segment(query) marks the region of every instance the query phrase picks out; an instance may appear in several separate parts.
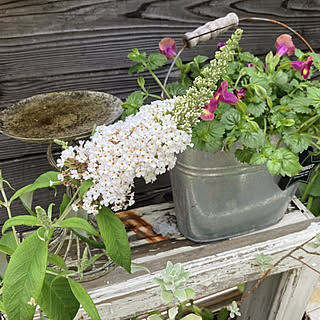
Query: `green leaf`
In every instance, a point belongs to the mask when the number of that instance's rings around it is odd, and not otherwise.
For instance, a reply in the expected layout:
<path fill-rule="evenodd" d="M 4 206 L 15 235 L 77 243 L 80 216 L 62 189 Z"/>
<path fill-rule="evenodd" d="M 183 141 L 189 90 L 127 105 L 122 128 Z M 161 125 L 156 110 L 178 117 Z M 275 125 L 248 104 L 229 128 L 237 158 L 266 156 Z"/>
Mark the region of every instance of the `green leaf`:
<path fill-rule="evenodd" d="M 296 131 L 294 130 L 289 130 L 285 132 L 284 131 L 283 137 L 284 141 L 290 148 L 294 153 L 299 153 L 307 149 L 311 145 L 312 141 L 312 137 L 305 135 L 296 133 Z"/>
<path fill-rule="evenodd" d="M 169 304 L 171 304 L 171 302 L 174 297 L 172 293 L 168 291 L 163 291 L 161 294 L 161 299 L 164 303 Z"/>
<path fill-rule="evenodd" d="M 72 320 L 76 315 L 79 308 L 79 302 L 75 297 L 70 287 L 68 280 L 64 277 L 57 277 L 46 273 L 40 297 L 38 302 L 41 308 L 45 313 L 51 320 Z"/>
<path fill-rule="evenodd" d="M 313 66 L 315 66 L 319 72 L 320 70 L 320 58 L 318 54 L 313 52 L 311 52 L 310 55 L 312 56 L 313 62 Z"/>
<path fill-rule="evenodd" d="M 181 96 L 186 94 L 186 90 L 187 88 L 179 83 L 180 82 L 175 82 L 171 83 L 170 82 L 167 86 L 166 84 L 166 89 L 170 96 L 172 97 L 177 96 Z"/>
<path fill-rule="evenodd" d="M 302 113 L 307 114 L 311 112 L 311 109 L 307 107 L 310 105 L 310 99 L 306 97 L 295 97 L 289 102 L 289 106 L 294 112 L 298 113 Z"/>
<path fill-rule="evenodd" d="M 64 260 L 61 256 L 58 255 L 53 253 L 49 253 L 48 256 L 48 262 L 55 265 L 64 270 L 67 270 L 67 268 L 66 264 Z"/>
<path fill-rule="evenodd" d="M 0 253 L 0 275 L 1 279 L 3 279 L 8 265 L 7 255 L 5 253 L 1 252 Z"/>
<path fill-rule="evenodd" d="M 79 302 L 82 306 L 83 308 L 91 318 L 93 320 L 101 320 L 101 319 L 96 308 L 96 307 L 91 298 L 86 291 L 82 286 L 82 285 L 70 278 L 68 278 L 68 281 L 72 291 L 74 295 Z"/>
<path fill-rule="evenodd" d="M 136 62 L 140 63 L 144 63 L 146 60 L 146 53 L 140 53 L 138 49 L 137 48 L 133 48 L 129 54 L 128 53 L 128 58 L 133 61 Z"/>
<path fill-rule="evenodd" d="M 62 202 L 60 204 L 59 209 L 60 215 L 62 214 L 68 205 L 71 199 L 66 193 L 63 196 Z"/>
<path fill-rule="evenodd" d="M 123 108 L 127 108 L 132 107 L 136 108 L 142 106 L 143 104 L 143 96 L 141 92 L 142 91 L 135 91 L 130 94 L 122 105 Z"/>
<path fill-rule="evenodd" d="M 231 108 L 230 108 L 227 110 L 222 114 L 221 121 L 224 125 L 227 130 L 231 130 L 240 122 L 241 118 L 241 114 L 238 110 Z"/>
<path fill-rule="evenodd" d="M 138 77 L 137 80 L 137 82 L 141 89 L 145 89 L 145 79 L 142 77 Z"/>
<path fill-rule="evenodd" d="M 320 174 L 318 174 L 318 175 L 310 187 L 308 194 L 315 197 L 320 197 Z"/>
<path fill-rule="evenodd" d="M 307 95 L 310 100 L 311 104 L 316 108 L 320 108 L 320 88 L 308 87 L 307 90 Z"/>
<path fill-rule="evenodd" d="M 249 163 L 252 165 L 260 165 L 264 164 L 267 160 L 267 159 L 264 154 L 260 152 L 261 153 L 254 153 L 251 158 Z"/>
<path fill-rule="evenodd" d="M 7 232 L 5 235 L 4 233 L 0 239 L 0 251 L 5 253 L 11 256 L 17 247 L 17 245 L 13 232 L 11 231 L 12 232 Z"/>
<path fill-rule="evenodd" d="M 157 68 L 162 66 L 166 63 L 167 59 L 165 55 L 158 53 L 153 53 L 155 54 L 150 54 L 148 57 L 148 61 L 147 66 L 152 70 L 158 69 Z"/>
<path fill-rule="evenodd" d="M 217 320 L 227 320 L 229 316 L 229 311 L 225 308 L 224 308 L 220 310 L 217 316 Z"/>
<path fill-rule="evenodd" d="M 49 171 L 39 176 L 33 183 L 26 186 L 20 189 L 11 197 L 10 202 L 10 203 L 14 200 L 19 197 L 23 194 L 34 191 L 41 188 L 46 188 L 51 186 L 51 182 L 56 181 L 58 181 L 58 176 L 59 172 Z"/>
<path fill-rule="evenodd" d="M 235 154 L 235 155 L 238 160 L 239 161 L 243 163 L 249 163 L 252 156 L 253 156 L 254 152 L 252 149 L 249 149 L 245 148 L 243 149 L 236 149 Z"/>
<path fill-rule="evenodd" d="M 11 257 L 5 276 L 3 286 L 3 300 L 6 312 L 9 320 L 32 320 L 35 310 L 35 306 L 32 302 L 37 303 L 40 295 L 45 275 L 47 262 L 48 246 L 48 242 L 39 239 L 37 232 L 35 232 L 27 237 L 17 248 Z"/>
<path fill-rule="evenodd" d="M 126 271 L 130 272 L 131 268 L 131 253 L 127 235 L 126 231 L 122 222 L 109 208 L 103 207 L 99 210 L 99 214 L 97 216 L 97 222 L 100 233 L 106 248 L 108 254 L 113 261 L 124 268 Z"/>
<path fill-rule="evenodd" d="M 55 224 L 55 226 L 65 228 L 75 228 L 80 229 L 85 231 L 89 234 L 97 236 L 99 235 L 97 231 L 85 220 L 81 218 L 77 217 L 73 217 L 66 219 L 57 224 Z"/>
<path fill-rule="evenodd" d="M 261 129 L 257 132 L 245 132 L 241 133 L 239 140 L 244 146 L 255 149 L 260 147 L 264 144 L 265 140 L 265 136 L 264 132 Z"/>
<path fill-rule="evenodd" d="M 205 151 L 215 152 L 221 149 L 222 143 L 222 138 L 224 134 L 225 130 L 223 124 L 218 121 L 214 119 L 210 121 L 203 121 L 199 122 L 197 126 L 193 129 L 192 136 L 192 143 L 194 144 L 194 148 Z"/>
<path fill-rule="evenodd" d="M 272 175 L 276 174 L 280 174 L 283 176 L 287 175 L 288 176 L 293 176 L 297 174 L 302 170 L 302 166 L 299 162 L 299 158 L 296 154 L 292 153 L 289 149 L 285 148 L 280 148 L 275 151 L 270 157 L 267 163 L 267 168 L 268 166 L 269 171 Z"/>
<path fill-rule="evenodd" d="M 201 56 L 199 55 L 193 58 L 199 63 L 197 64 L 200 64 L 206 62 L 209 58 L 206 56 Z"/>
<path fill-rule="evenodd" d="M 35 213 L 31 210 L 32 206 L 33 197 L 34 191 L 29 192 L 25 193 L 20 196 L 20 200 L 22 203 L 22 204 L 24 207 L 30 214 L 35 216 Z"/>
<path fill-rule="evenodd" d="M 135 72 L 140 73 L 144 71 L 145 71 L 145 67 L 140 63 L 137 64 L 129 68 L 128 73 L 130 75 Z"/>
<path fill-rule="evenodd" d="M 188 300 L 192 299 L 195 295 L 195 291 L 194 290 L 190 288 L 186 288 L 185 291 L 185 292 L 187 299 Z"/>
<path fill-rule="evenodd" d="M 298 59 L 302 58 L 302 57 L 304 54 L 300 49 L 296 48 L 294 53 L 295 55 Z"/>
<path fill-rule="evenodd" d="M 41 224 L 38 218 L 34 216 L 20 215 L 22 216 L 16 216 L 9 219 L 5 222 L 2 228 L 2 233 L 6 233 L 4 232 L 9 228 L 13 226 L 21 225 L 32 226 L 41 226 Z"/>
<path fill-rule="evenodd" d="M 92 179 L 88 179 L 90 180 L 86 180 L 80 185 L 79 190 L 79 198 L 82 199 L 84 195 L 90 188 L 93 184 L 93 183 Z"/>
<path fill-rule="evenodd" d="M 2 312 L 3 314 L 7 314 L 6 313 L 3 302 L 4 301 L 0 300 L 0 312 Z"/>
<path fill-rule="evenodd" d="M 248 112 L 252 114 L 254 117 L 258 117 L 262 115 L 264 113 L 266 105 L 266 103 L 267 102 L 263 101 L 257 104 L 252 103 L 248 104 Z"/>

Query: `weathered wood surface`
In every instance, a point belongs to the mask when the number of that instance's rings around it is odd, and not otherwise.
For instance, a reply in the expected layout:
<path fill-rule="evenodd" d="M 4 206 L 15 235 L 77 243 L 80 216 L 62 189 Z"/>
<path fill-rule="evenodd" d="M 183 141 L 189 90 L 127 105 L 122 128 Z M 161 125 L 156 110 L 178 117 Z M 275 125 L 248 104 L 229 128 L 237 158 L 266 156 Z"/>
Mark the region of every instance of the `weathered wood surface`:
<path fill-rule="evenodd" d="M 242 17 L 247 16 L 270 17 L 283 21 L 302 33 L 316 50 L 320 48 L 320 27 L 319 22 L 320 14 L 318 1 L 277 0 L 263 1 L 236 1 L 166 0 L 70 0 L 66 1 L 56 0 L 0 0 L 0 109 L 22 99 L 36 94 L 55 91 L 88 89 L 108 92 L 124 98 L 137 87 L 135 76 L 128 76 L 127 71 L 130 65 L 127 55 L 130 49 L 134 47 L 151 52 L 157 51 L 157 42 L 163 37 L 168 36 L 175 38 L 180 46 L 183 33 L 192 30 L 205 22 L 222 16 L 232 11 Z M 17 189 L 48 169 L 44 146 L 24 143 L 0 135 L 0 166 L 8 180 L 14 181 L 14 185 Z M 283 32 L 282 27 L 261 22 L 245 22 L 241 24 L 245 32 L 242 42 L 243 49 L 249 49 L 258 54 L 264 54 L 272 48 L 276 36 Z M 185 50 L 183 59 L 189 59 L 197 53 L 212 56 L 216 41 L 222 41 L 223 37 L 190 50 Z M 149 192 L 152 201 L 159 189 L 171 187 L 168 177 L 159 183 L 148 186 L 138 185 L 138 193 Z M 43 195 L 40 202 L 46 203 L 48 199 Z M 165 71 L 160 71 L 160 77 L 164 77 Z M 150 82 L 150 88 L 155 88 L 154 83 Z"/>
<path fill-rule="evenodd" d="M 204 244 L 197 244 L 182 238 L 174 239 L 132 247 L 133 260 L 138 263 L 142 263 L 150 270 L 151 274 L 141 272 L 131 275 L 118 268 L 107 275 L 84 284 L 94 301 L 102 318 L 110 320 L 127 319 L 137 313 L 143 313 L 161 307 L 160 290 L 152 280 L 153 277 L 158 275 L 165 267 L 167 260 L 182 263 L 186 271 L 191 271 L 191 276 L 186 285 L 195 289 L 197 294 L 196 298 L 200 298 L 224 289 L 233 287 L 238 284 L 256 280 L 261 276 L 259 267 L 256 263 L 256 254 L 261 253 L 272 256 L 273 263 L 293 249 L 308 240 L 320 231 L 320 225 L 319 220 L 309 220 L 305 212 L 293 210 L 279 224 L 259 232 L 227 240 Z M 283 283 L 278 285 L 281 290 L 274 289 L 271 284 L 269 292 L 277 296 L 282 294 L 283 300 L 267 298 L 274 302 L 272 312 L 276 311 L 283 316 L 286 306 L 292 305 L 290 298 L 299 299 L 301 290 L 298 274 L 302 264 L 294 259 L 288 257 L 272 270 L 272 275 L 284 274 L 279 277 L 280 281 L 288 271 L 295 269 L 299 270 L 288 280 L 297 280 L 294 284 L 296 288 L 291 297 L 289 290 L 285 291 L 291 285 Z M 152 215 L 170 214 L 174 213 L 170 203 L 135 210 L 136 214 L 141 216 L 147 221 L 153 221 Z M 314 257 L 300 250 L 295 255 L 307 263 L 311 263 L 316 268 L 320 266 L 319 256 L 314 261 Z M 298 303 L 296 309 L 297 314 L 305 310 L 304 300 L 300 298 L 300 306 Z M 267 313 L 260 316 L 259 320 L 274 320 L 283 318 L 267 318 Z M 77 319 L 88 319 L 84 312 L 80 310 Z M 308 277 L 311 286 L 316 279 Z M 249 318 L 253 320 L 258 318 Z M 295 320 L 299 318 L 291 318 Z"/>

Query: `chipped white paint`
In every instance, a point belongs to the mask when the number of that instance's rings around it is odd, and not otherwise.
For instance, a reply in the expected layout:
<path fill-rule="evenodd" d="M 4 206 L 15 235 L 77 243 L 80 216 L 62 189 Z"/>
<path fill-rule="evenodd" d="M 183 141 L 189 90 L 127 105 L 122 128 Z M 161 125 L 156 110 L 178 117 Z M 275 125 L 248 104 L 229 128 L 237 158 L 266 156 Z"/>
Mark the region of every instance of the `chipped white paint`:
<path fill-rule="evenodd" d="M 256 254 L 262 252 L 266 255 L 271 255 L 274 262 L 296 247 L 320 232 L 320 223 L 313 223 L 304 230 L 283 236 L 228 250 L 203 257 L 201 253 L 206 247 L 214 244 L 195 246 L 188 246 L 172 249 L 168 252 L 156 252 L 136 260 L 140 263 L 145 263 L 154 273 L 134 276 L 125 281 L 119 281 L 108 286 L 100 286 L 89 292 L 94 300 L 103 319 L 113 320 L 118 319 L 127 319 L 131 316 L 161 307 L 160 291 L 157 285 L 153 283 L 152 278 L 158 274 L 165 266 L 167 259 L 177 263 L 185 259 L 184 266 L 185 270 L 192 273 L 188 285 L 196 291 L 198 295 L 212 293 L 242 283 L 254 280 L 260 277 L 259 267 L 255 265 Z M 297 260 L 287 258 L 271 272 L 273 274 L 282 273 L 302 266 Z M 303 256 L 305 262 L 311 262 L 310 256 L 301 251 L 298 256 Z M 79 312 L 79 320 L 81 315 L 88 320 L 84 312 Z M 302 221 L 307 218 L 303 215 L 299 215 Z M 116 273 L 123 272 L 117 269 Z M 108 275 L 112 279 L 112 273 Z M 295 223 L 300 220 L 294 219 Z M 288 224 L 291 219 L 287 219 Z M 229 240 L 231 244 L 233 240 Z"/>

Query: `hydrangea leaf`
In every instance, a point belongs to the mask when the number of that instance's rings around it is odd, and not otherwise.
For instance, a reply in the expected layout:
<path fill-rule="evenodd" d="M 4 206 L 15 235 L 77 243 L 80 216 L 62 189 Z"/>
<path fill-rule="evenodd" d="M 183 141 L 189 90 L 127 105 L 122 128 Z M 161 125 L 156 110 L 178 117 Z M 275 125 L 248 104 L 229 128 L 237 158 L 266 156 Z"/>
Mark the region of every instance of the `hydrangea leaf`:
<path fill-rule="evenodd" d="M 257 153 L 254 153 L 251 158 L 249 163 L 252 165 L 260 165 L 264 164 L 267 160 L 266 156 L 261 152 Z"/>
<path fill-rule="evenodd" d="M 295 97 L 288 103 L 290 108 L 295 112 L 298 113 L 302 113 L 307 114 L 311 112 L 311 109 L 307 107 L 312 103 L 308 97 Z"/>
<path fill-rule="evenodd" d="M 178 96 L 182 96 L 186 94 L 186 90 L 187 88 L 179 83 L 180 82 L 173 82 L 166 85 L 166 89 L 170 96 L 173 97 Z"/>
<path fill-rule="evenodd" d="M 133 61 L 136 62 L 140 63 L 144 63 L 146 60 L 146 53 L 140 53 L 138 49 L 137 48 L 133 48 L 128 55 L 128 58 Z"/>

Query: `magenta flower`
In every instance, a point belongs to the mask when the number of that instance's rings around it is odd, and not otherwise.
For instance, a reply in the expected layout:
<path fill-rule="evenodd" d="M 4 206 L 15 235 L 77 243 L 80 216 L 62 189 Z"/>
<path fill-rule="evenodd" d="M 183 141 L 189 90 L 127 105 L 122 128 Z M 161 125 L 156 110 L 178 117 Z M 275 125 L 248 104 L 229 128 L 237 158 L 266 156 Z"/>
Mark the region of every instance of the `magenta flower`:
<path fill-rule="evenodd" d="M 220 42 L 218 43 L 217 44 L 217 50 L 219 50 L 227 44 L 224 42 Z"/>
<path fill-rule="evenodd" d="M 301 75 L 302 75 L 304 79 L 307 79 L 309 75 L 311 66 L 313 62 L 313 60 L 311 56 L 308 56 L 306 61 L 291 61 L 291 65 L 294 69 L 299 70 L 301 71 Z"/>
<path fill-rule="evenodd" d="M 249 63 L 248 62 L 247 67 L 254 67 L 256 65 L 253 63 Z"/>
<path fill-rule="evenodd" d="M 289 56 L 291 56 L 295 51 L 295 47 L 292 41 L 292 37 L 291 36 L 287 34 L 282 34 L 284 35 L 281 35 L 276 39 L 275 46 L 277 50 L 276 53 L 277 54 L 281 57 L 286 54 Z"/>
<path fill-rule="evenodd" d="M 246 88 L 243 87 L 241 88 L 238 90 L 239 89 L 234 89 L 233 92 L 239 100 L 243 100 L 245 98 L 246 92 L 247 91 Z"/>
<path fill-rule="evenodd" d="M 222 82 L 219 88 L 215 94 L 213 98 L 217 100 L 217 102 L 221 102 L 219 101 L 232 105 L 234 105 L 238 102 L 238 98 L 232 93 L 227 91 L 228 87 L 228 83 L 226 80 Z"/>
<path fill-rule="evenodd" d="M 208 105 L 206 105 L 201 109 L 204 109 L 205 114 L 201 115 L 200 118 L 207 121 L 209 120 L 213 120 L 214 119 L 214 115 L 213 113 L 217 110 L 218 102 L 216 99 L 212 98 L 211 98 Z"/>
<path fill-rule="evenodd" d="M 176 54 L 176 44 L 174 39 L 170 38 L 163 38 L 159 43 L 159 52 L 167 57 L 168 60 L 171 60 Z"/>
<path fill-rule="evenodd" d="M 223 81 L 215 94 L 213 98 L 211 98 L 209 104 L 204 106 L 203 108 L 205 112 L 205 114 L 200 116 L 201 119 L 206 120 L 211 120 L 215 117 L 214 116 L 213 112 L 215 112 L 218 106 L 219 102 L 223 102 L 231 105 L 235 105 L 238 101 L 238 100 L 237 96 L 232 93 L 227 91 L 228 87 L 228 83 L 227 81 Z"/>

